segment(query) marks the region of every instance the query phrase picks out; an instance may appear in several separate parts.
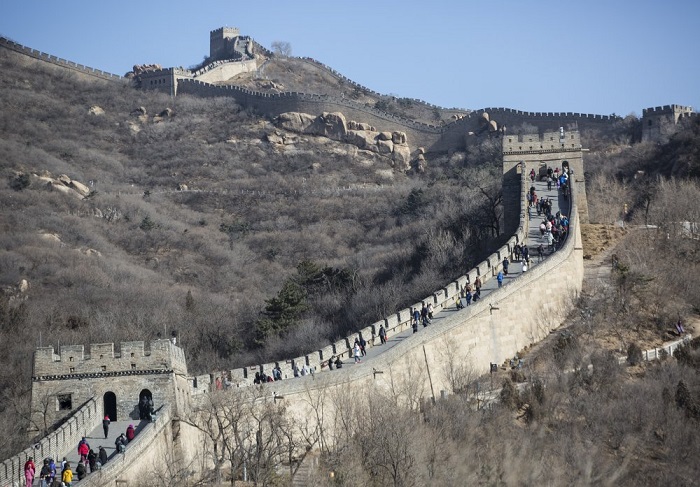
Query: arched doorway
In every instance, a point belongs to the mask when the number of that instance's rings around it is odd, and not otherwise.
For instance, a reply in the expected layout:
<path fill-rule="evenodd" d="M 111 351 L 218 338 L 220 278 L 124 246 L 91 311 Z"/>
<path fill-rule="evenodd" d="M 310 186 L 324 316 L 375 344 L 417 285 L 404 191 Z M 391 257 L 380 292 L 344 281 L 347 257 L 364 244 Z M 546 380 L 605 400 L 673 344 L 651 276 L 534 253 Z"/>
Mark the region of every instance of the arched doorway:
<path fill-rule="evenodd" d="M 139 409 L 139 418 L 143 420 L 151 420 L 151 416 L 154 409 L 154 405 L 151 391 L 147 389 L 143 389 L 139 394 L 139 401 L 138 405 Z"/>
<path fill-rule="evenodd" d="M 115 393 L 109 391 L 104 394 L 103 399 L 103 407 L 105 416 L 108 416 L 111 421 L 117 421 L 117 404 L 116 397 Z"/>

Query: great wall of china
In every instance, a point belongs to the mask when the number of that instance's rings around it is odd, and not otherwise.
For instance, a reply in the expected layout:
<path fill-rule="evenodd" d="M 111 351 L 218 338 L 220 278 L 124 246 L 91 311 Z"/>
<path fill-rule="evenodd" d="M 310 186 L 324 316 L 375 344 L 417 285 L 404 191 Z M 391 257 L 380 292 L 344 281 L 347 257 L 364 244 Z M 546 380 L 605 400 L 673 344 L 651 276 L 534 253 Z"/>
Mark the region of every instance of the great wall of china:
<path fill-rule="evenodd" d="M 232 391 L 259 390 L 259 401 L 274 401 L 281 398 L 299 418 L 313 418 L 321 404 L 330 411 L 334 409 L 333 398 L 347 396 L 349 390 L 410 388 L 421 398 L 433 398 L 451 389 L 445 374 L 429 373 L 444 368 L 446 343 L 478 373 L 488 372 L 492 363 L 501 363 L 521 350 L 545 337 L 562 322 L 573 299 L 580 292 L 584 275 L 580 231 L 580 213 L 585 214 L 585 186 L 579 134 L 570 148 L 561 140 L 548 147 L 549 138 L 559 134 L 558 127 L 571 127 L 605 127 L 615 121 L 616 117 L 573 113 L 533 113 L 503 108 L 489 108 L 468 113 L 462 118 L 441 127 L 410 121 L 343 98 L 299 93 L 265 94 L 231 86 L 218 86 L 191 79 L 177 80 L 177 92 L 203 96 L 233 96 L 239 104 L 271 117 L 290 110 L 319 114 L 324 111 L 341 111 L 349 118 L 368 122 L 387 130 L 405 131 L 414 143 L 438 152 L 463 148 L 466 133 L 482 123 L 484 112 L 503 125 L 534 124 L 545 134 L 528 140 L 514 135 L 503 139 L 503 185 L 506 228 L 512 235 L 506 244 L 465 274 L 411 306 L 366 326 L 350 336 L 300 357 L 226 371 L 234 385 Z M 120 418 L 131 418 L 140 397 L 147 392 L 160 407 L 158 421 L 146 427 L 126 459 L 108 465 L 103 471 L 80 483 L 86 485 L 127 485 L 150 468 L 157 457 L 173 449 L 183 461 L 194 459 L 201 451 L 201 435 L 182 420 L 213 391 L 213 375 L 189 375 L 183 350 L 167 339 L 150 342 L 107 344 L 80 345 L 38 348 L 34 362 L 32 397 L 34 414 L 43 414 L 42 421 L 61 421 L 60 426 L 30 447 L 0 465 L 0 486 L 21 480 L 23 464 L 29 456 L 56 458 L 75 447 L 79 438 L 97 427 L 105 413 Z M 515 244 L 525 241 L 530 227 L 524 198 L 528 189 L 527 172 L 544 161 L 561 166 L 565 159 L 575 174 L 570 203 L 571 231 L 563 246 L 552 256 L 473 305 L 404 340 L 361 367 L 352 367 L 330 372 L 321 366 L 333 355 L 349 358 L 355 338 L 361 335 L 371 348 L 379 344 L 378 328 L 383 325 L 390 340 L 410 327 L 412 309 L 431 302 L 437 313 L 453 304 L 462 287 L 478 278 L 489 282 L 502 267 L 503 257 L 512 255 Z M 0 47 L 102 80 L 123 81 L 122 77 L 72 63 L 0 38 Z M 286 380 L 253 387 L 251 378 L 256 371 L 267 372 L 279 365 Z M 672 105 L 644 111 L 648 117 L 689 116 L 693 109 Z M 315 366 L 317 373 L 306 377 L 292 378 L 292 365 Z"/>

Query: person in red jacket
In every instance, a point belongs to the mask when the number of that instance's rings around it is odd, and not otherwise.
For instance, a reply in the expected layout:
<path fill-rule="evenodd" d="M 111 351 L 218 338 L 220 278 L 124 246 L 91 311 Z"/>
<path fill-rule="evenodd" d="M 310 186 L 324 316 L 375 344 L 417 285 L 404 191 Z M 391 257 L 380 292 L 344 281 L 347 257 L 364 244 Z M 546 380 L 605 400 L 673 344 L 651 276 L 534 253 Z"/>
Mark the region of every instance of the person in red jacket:
<path fill-rule="evenodd" d="M 87 442 L 83 442 L 79 444 L 78 449 L 78 453 L 80 456 L 80 460 L 81 462 L 85 462 L 89 453 L 90 449 L 89 446 Z"/>
<path fill-rule="evenodd" d="M 126 437 L 129 442 L 133 441 L 133 440 L 135 436 L 135 430 L 133 424 L 130 424 L 127 429 L 126 432 Z"/>

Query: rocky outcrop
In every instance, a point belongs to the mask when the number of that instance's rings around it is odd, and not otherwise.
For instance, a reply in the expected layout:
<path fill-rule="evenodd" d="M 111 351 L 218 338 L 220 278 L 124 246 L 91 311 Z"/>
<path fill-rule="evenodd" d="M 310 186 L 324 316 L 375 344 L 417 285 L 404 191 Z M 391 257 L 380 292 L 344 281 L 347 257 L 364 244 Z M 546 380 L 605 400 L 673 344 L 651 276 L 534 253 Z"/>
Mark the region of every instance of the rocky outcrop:
<path fill-rule="evenodd" d="M 306 113 L 294 112 L 286 112 L 279 115 L 276 120 L 276 125 L 281 128 L 295 132 L 301 133 L 305 133 L 308 128 L 314 123 L 315 117 Z"/>
<path fill-rule="evenodd" d="M 324 136 L 334 140 L 340 141 L 344 140 L 348 130 L 346 120 L 343 114 L 339 112 L 324 112 L 314 120 L 314 122 L 307 131 L 308 134 L 315 135 Z"/>
<path fill-rule="evenodd" d="M 133 66 L 132 73 L 137 76 L 145 72 L 152 71 L 161 70 L 162 66 L 158 64 L 138 64 Z"/>
<path fill-rule="evenodd" d="M 275 121 L 277 127 L 294 132 L 325 137 L 354 145 L 363 150 L 374 152 L 391 159 L 393 167 L 402 171 L 411 170 L 411 153 L 405 132 L 397 131 L 383 131 L 379 132 L 370 124 L 354 121 L 346 121 L 345 116 L 339 112 L 325 112 L 317 117 L 304 113 L 296 112 L 286 112 L 279 115 Z M 282 134 L 277 132 L 265 134 L 265 139 L 271 144 L 286 144 L 286 137 Z"/>
<path fill-rule="evenodd" d="M 104 109 L 96 105 L 89 107 L 88 114 L 98 116 L 104 115 L 105 114 Z"/>
<path fill-rule="evenodd" d="M 71 180 L 69 184 L 70 187 L 79 193 L 83 196 L 86 196 L 90 193 L 90 189 L 85 185 L 77 181 L 73 180 Z"/>
<path fill-rule="evenodd" d="M 406 171 L 411 169 L 410 163 L 411 159 L 410 148 L 406 145 L 401 145 L 395 144 L 394 149 L 392 155 L 392 159 L 394 163 L 394 167 L 397 169 Z"/>

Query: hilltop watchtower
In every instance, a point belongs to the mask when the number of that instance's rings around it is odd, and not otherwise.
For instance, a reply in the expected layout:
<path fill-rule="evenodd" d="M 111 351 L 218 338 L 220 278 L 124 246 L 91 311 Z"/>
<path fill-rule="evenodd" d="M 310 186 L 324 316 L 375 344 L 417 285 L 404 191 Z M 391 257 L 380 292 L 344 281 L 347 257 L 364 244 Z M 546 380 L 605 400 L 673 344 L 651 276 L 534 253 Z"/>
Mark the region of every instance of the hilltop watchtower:
<path fill-rule="evenodd" d="M 648 108 L 643 110 L 642 123 L 642 141 L 658 141 L 664 136 L 673 132 L 676 125 L 686 118 L 695 115 L 693 108 L 689 106 L 673 105 L 667 105 L 658 107 Z"/>
<path fill-rule="evenodd" d="M 252 59 L 254 51 L 252 39 L 248 36 L 241 36 L 238 28 L 228 27 L 223 27 L 210 32 L 210 49 L 209 62 L 220 60 L 239 60 Z"/>
<path fill-rule="evenodd" d="M 156 408 L 167 403 L 175 415 L 183 413 L 188 404 L 190 388 L 187 379 L 187 368 L 183 350 L 169 340 L 153 340 L 147 348 L 144 341 L 121 342 L 117 352 L 113 343 L 91 344 L 87 354 L 83 345 L 61 346 L 57 355 L 53 346 L 39 348 L 35 351 L 32 394 L 32 412 L 35 425 L 51 425 L 71 414 L 89 399 L 95 397 L 104 414 L 115 420 L 139 419 L 138 403 L 144 397 L 152 398 Z"/>

